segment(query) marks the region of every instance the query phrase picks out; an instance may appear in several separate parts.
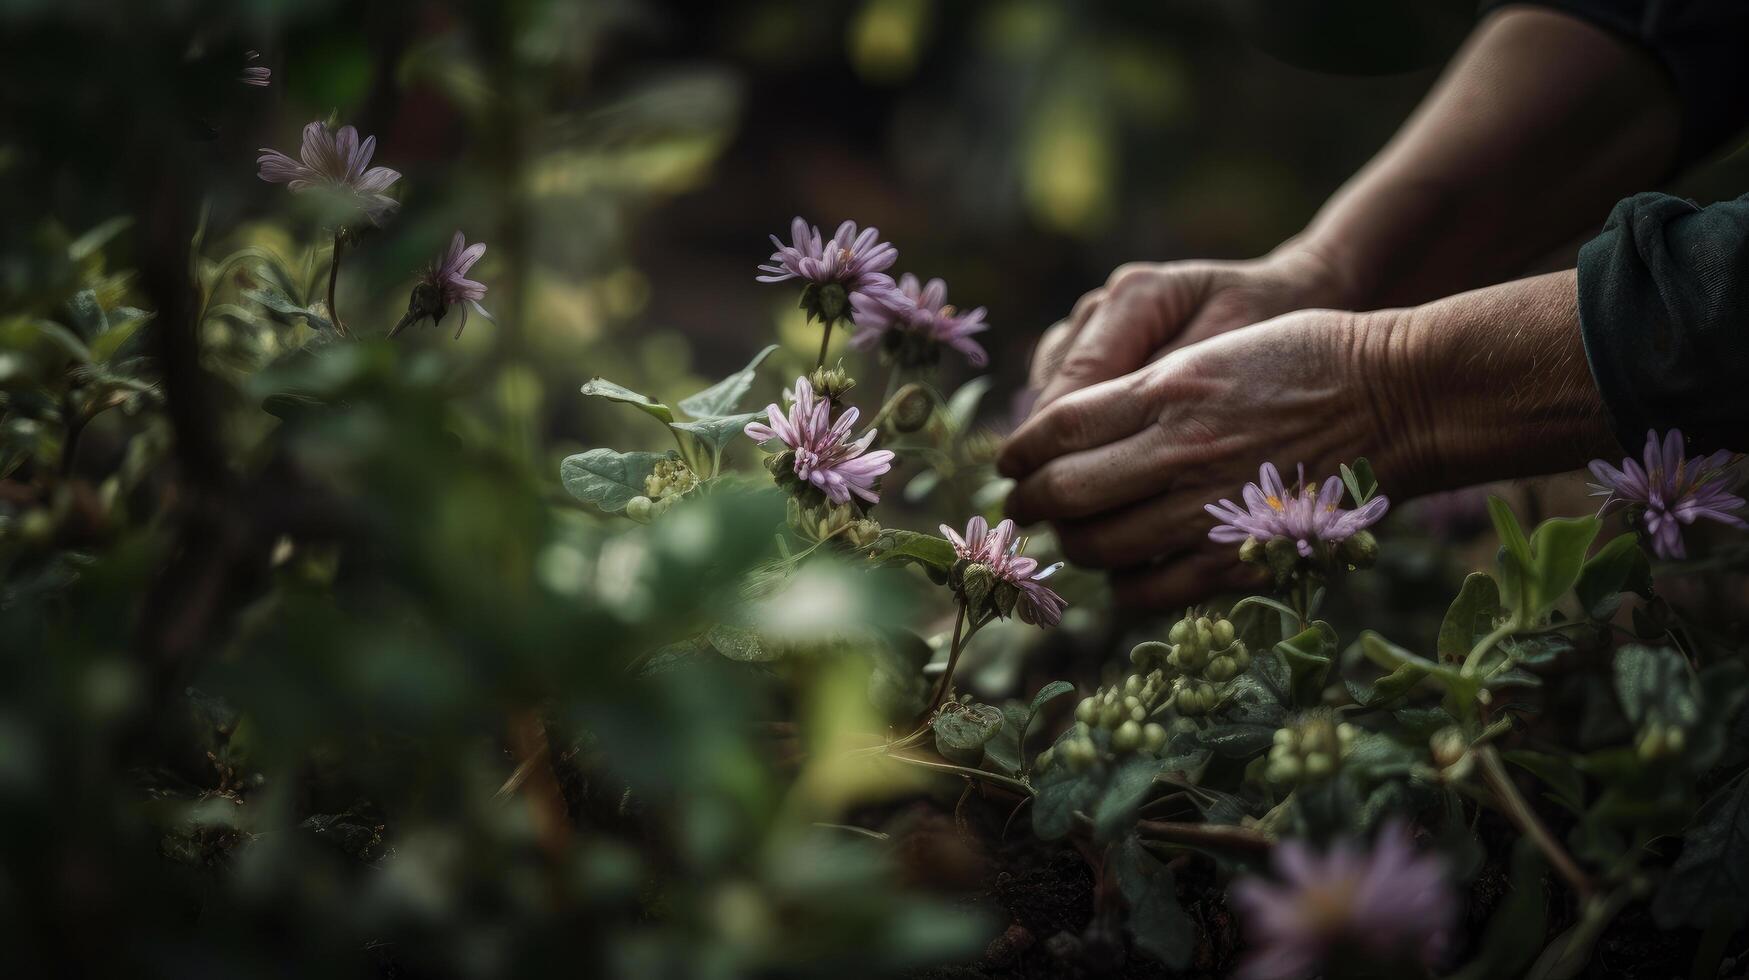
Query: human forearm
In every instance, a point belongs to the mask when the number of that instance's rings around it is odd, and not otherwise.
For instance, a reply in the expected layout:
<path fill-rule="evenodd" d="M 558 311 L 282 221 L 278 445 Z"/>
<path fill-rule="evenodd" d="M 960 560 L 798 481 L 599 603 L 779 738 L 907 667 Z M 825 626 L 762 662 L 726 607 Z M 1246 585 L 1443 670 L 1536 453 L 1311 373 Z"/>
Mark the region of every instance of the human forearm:
<path fill-rule="evenodd" d="M 1635 46 L 1574 17 L 1529 7 L 1513 7 L 1489 16 L 1430 94 L 1387 147 L 1328 202 L 1303 233 L 1282 248 L 1314 254 L 1329 266 L 1345 308 L 1365 309 L 1412 304 L 1513 277 L 1543 255 L 1599 224 L 1614 200 L 1663 178 L 1675 160 L 1680 128 L 1676 99 L 1662 71 Z"/>
<path fill-rule="evenodd" d="M 1370 399 L 1394 483 L 1408 494 L 1572 469 L 1617 450 L 1586 356 L 1580 334 L 1575 272 L 1568 270 L 1471 291 L 1417 307 L 1361 314 L 1354 320 L 1352 365 Z"/>

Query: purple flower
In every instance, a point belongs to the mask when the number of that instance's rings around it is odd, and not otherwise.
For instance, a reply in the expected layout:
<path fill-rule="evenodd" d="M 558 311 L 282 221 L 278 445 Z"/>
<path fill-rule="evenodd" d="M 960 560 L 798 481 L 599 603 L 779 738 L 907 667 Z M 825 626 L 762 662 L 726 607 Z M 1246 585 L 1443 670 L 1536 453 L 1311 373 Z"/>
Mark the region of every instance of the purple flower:
<path fill-rule="evenodd" d="M 1243 543 L 1248 537 L 1264 541 L 1280 537 L 1296 542 L 1300 556 L 1312 557 L 1314 543 L 1339 543 L 1380 520 L 1389 506 L 1387 497 L 1378 494 L 1353 511 L 1338 507 L 1344 489 L 1340 477 L 1330 476 L 1317 491 L 1305 478 L 1303 463 L 1299 468 L 1299 482 L 1296 491 L 1287 491 L 1276 468 L 1266 461 L 1260 469 L 1260 482 L 1246 485 L 1242 493 L 1246 505 L 1243 509 L 1226 499 L 1204 506 L 1207 512 L 1223 522 L 1208 532 L 1211 540 L 1224 543 Z"/>
<path fill-rule="evenodd" d="M 852 294 L 851 301 L 858 329 L 850 344 L 860 350 L 872 349 L 883 342 L 904 345 L 906 339 L 914 338 L 930 348 L 943 344 L 963 354 L 974 368 L 988 364 L 988 355 L 971 336 L 988 329 L 983 306 L 963 313 L 946 303 L 946 285 L 939 277 L 923 284 L 912 274 L 906 273 L 898 280 L 898 290 L 906 301 L 896 305 L 867 294 Z"/>
<path fill-rule="evenodd" d="M 818 488 L 833 504 L 846 504 L 853 494 L 870 504 L 880 501 L 874 486 L 878 478 L 889 470 L 896 454 L 887 450 L 867 451 L 877 433 L 873 429 L 854 441 L 849 435 L 860 414 L 855 407 L 846 408 L 835 422 L 831 419 L 831 400 L 817 397 L 806 376 L 797 378 L 793 391 L 784 393 L 791 406 L 787 414 L 775 404 L 767 405 L 767 423 L 750 422 L 743 431 L 760 444 L 776 438 L 793 451 L 793 470 L 796 477 Z"/>
<path fill-rule="evenodd" d="M 906 302 L 890 275 L 883 272 L 896 262 L 897 249 L 889 243 L 878 241 L 878 231 L 873 226 L 858 233 L 856 222 L 844 221 L 830 240 L 823 240 L 820 231 L 798 216 L 791 221 L 792 244 L 786 245 L 775 236 L 770 236 L 775 249 L 767 263 L 758 267 L 765 274 L 755 277 L 758 282 L 775 283 L 795 279 L 805 280 L 814 295 L 804 294 L 804 308 L 828 321 L 840 319 L 848 313 L 850 302 L 859 295 L 881 299 L 898 306 Z"/>
<path fill-rule="evenodd" d="M 1273 862 L 1279 884 L 1254 876 L 1237 881 L 1229 892 L 1235 906 L 1244 917 L 1255 947 L 1236 975 L 1244 980 L 1290 980 L 1308 975 L 1333 952 L 1357 953 L 1375 961 L 1410 960 L 1426 966 L 1440 953 L 1457 911 L 1444 862 L 1436 856 L 1417 856 L 1402 825 L 1384 827 L 1370 852 L 1362 852 L 1350 844 L 1339 844 L 1321 857 L 1300 841 L 1284 841 L 1275 848 Z"/>
<path fill-rule="evenodd" d="M 466 244 L 463 232 L 458 230 L 444 254 L 424 274 L 421 282 L 433 288 L 438 298 L 438 308 L 431 313 L 434 322 L 441 321 L 450 306 L 460 307 L 460 320 L 455 336 L 458 340 L 467 321 L 469 306 L 488 319 L 495 319 L 480 303 L 486 292 L 485 284 L 465 278 L 472 267 L 486 252 L 485 243 Z"/>
<path fill-rule="evenodd" d="M 1025 542 L 1015 538 L 1016 526 L 1012 519 L 1004 519 L 992 530 L 983 516 L 974 516 L 968 523 L 963 537 L 947 524 L 940 525 L 939 531 L 952 544 L 958 558 L 988 567 L 998 580 L 1007 582 L 1020 590 L 1015 610 L 1023 622 L 1045 626 L 1055 626 L 1060 620 L 1067 603 L 1043 582 L 1063 567 L 1061 561 L 1040 570 L 1037 560 L 1020 554 Z"/>
<path fill-rule="evenodd" d="M 375 148 L 375 137 L 367 137 L 361 142 L 354 127 L 348 125 L 331 132 L 324 122 L 316 121 L 304 127 L 299 161 L 273 149 L 261 148 L 258 160 L 260 178 L 271 183 L 284 183 L 294 192 L 322 189 L 337 193 L 357 207 L 374 224 L 379 224 L 398 207 L 398 202 L 384 193 L 402 175 L 388 167 L 368 167 Z"/>
<path fill-rule="evenodd" d="M 268 87 L 271 83 L 271 69 L 263 66 L 255 66 L 251 63 L 260 60 L 261 56 L 257 51 L 251 50 L 246 52 L 245 59 L 246 65 L 242 70 L 238 80 L 244 84 L 259 87 Z"/>
<path fill-rule="evenodd" d="M 1643 522 L 1651 540 L 1653 552 L 1662 559 L 1682 559 L 1687 554 L 1679 527 L 1703 517 L 1741 529 L 1749 527 L 1735 512 L 1742 510 L 1746 500 L 1730 492 L 1735 482 L 1724 469 L 1735 458 L 1731 452 L 1722 450 L 1707 457 L 1684 457 L 1681 430 L 1671 429 L 1660 443 L 1655 430 L 1649 430 L 1643 454 L 1644 466 L 1630 458 L 1623 460 L 1621 470 L 1600 459 L 1590 462 L 1589 469 L 1600 482 L 1591 486 L 1593 496 L 1605 496 L 1600 514 L 1619 502 L 1643 508 Z"/>

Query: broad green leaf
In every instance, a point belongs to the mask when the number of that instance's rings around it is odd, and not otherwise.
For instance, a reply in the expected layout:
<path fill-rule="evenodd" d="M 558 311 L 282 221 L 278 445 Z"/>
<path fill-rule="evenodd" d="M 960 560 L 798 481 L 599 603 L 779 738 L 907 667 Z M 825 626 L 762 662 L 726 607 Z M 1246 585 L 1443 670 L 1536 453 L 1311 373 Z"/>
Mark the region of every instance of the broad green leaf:
<path fill-rule="evenodd" d="M 580 391 L 585 395 L 604 398 L 613 401 L 633 406 L 665 423 L 670 423 L 674 421 L 671 409 L 666 405 L 655 401 L 646 396 L 601 378 L 595 378 L 583 385 Z"/>
<path fill-rule="evenodd" d="M 1273 650 L 1280 655 L 1288 667 L 1290 675 L 1290 689 L 1295 707 L 1305 707 L 1319 703 L 1335 651 L 1337 638 L 1333 628 L 1321 621 L 1317 621 L 1304 631 L 1275 645 Z"/>
<path fill-rule="evenodd" d="M 944 758 L 962 765 L 976 765 L 982 759 L 984 746 L 995 736 L 1003 724 L 1003 712 L 992 705 L 974 703 L 970 704 L 950 703 L 937 714 L 932 724 L 937 749 Z"/>
<path fill-rule="evenodd" d="M 719 470 L 722 452 L 729 443 L 743 435 L 747 424 L 764 417 L 764 412 L 757 412 L 687 421 L 669 422 L 670 428 L 677 433 L 676 438 L 689 465 L 702 479 L 715 476 Z"/>
<path fill-rule="evenodd" d="M 757 368 L 770 354 L 779 349 L 779 345 L 773 344 L 766 347 L 757 353 L 746 366 L 706 389 L 684 398 L 677 406 L 694 419 L 701 419 L 732 414 L 755 380 Z"/>
<path fill-rule="evenodd" d="M 1724 922 L 1743 915 L 1749 907 L 1749 776 L 1741 773 L 1700 807 L 1684 837 L 1683 848 L 1651 905 L 1654 918 L 1666 930 L 1685 925 L 1703 927 L 1722 916 Z"/>
<path fill-rule="evenodd" d="M 1029 726 L 1031 712 L 1027 704 L 1016 700 L 1011 700 L 1002 706 L 1002 726 L 984 746 L 984 765 L 1011 776 L 1018 776 L 1027 768 L 1022 743 L 1023 734 Z"/>
<path fill-rule="evenodd" d="M 1483 572 L 1469 574 L 1448 610 L 1441 625 L 1438 638 L 1438 651 L 1440 662 L 1461 666 L 1475 644 L 1477 635 L 1493 630 L 1493 618 L 1500 613 L 1500 591 L 1492 577 Z"/>
<path fill-rule="evenodd" d="M 1375 632 L 1367 631 L 1361 635 L 1359 642 L 1365 655 L 1376 663 L 1388 666 L 1394 671 L 1405 664 L 1417 667 L 1448 691 L 1448 709 L 1470 711 L 1480 684 L 1479 679 L 1462 674 L 1457 668 L 1429 660 L 1394 644 Z"/>
<path fill-rule="evenodd" d="M 112 311 L 109 317 L 109 329 L 91 341 L 90 348 L 92 359 L 97 362 L 104 363 L 114 360 L 135 338 L 139 332 L 154 316 L 150 312 L 130 307 L 125 307 Z"/>
<path fill-rule="evenodd" d="M 945 414 L 956 434 L 966 433 L 974 420 L 979 404 L 993 384 L 993 379 L 988 376 L 979 376 L 967 382 L 954 392 L 947 402 Z"/>
<path fill-rule="evenodd" d="M 758 633 L 747 628 L 720 623 L 706 632 L 705 639 L 717 652 L 728 659 L 743 662 L 765 662 L 777 659 L 779 654 L 763 643 Z"/>
<path fill-rule="evenodd" d="M 1667 647 L 1649 647 L 1639 644 L 1626 644 L 1617 651 L 1614 663 L 1614 687 L 1628 721 L 1637 728 L 1651 722 L 1690 728 L 1700 719 L 1700 706 L 1688 665 L 1679 653 Z"/>
<path fill-rule="evenodd" d="M 331 328 L 330 322 L 326 316 L 312 308 L 297 303 L 273 287 L 264 287 L 244 291 L 243 297 L 275 313 L 285 316 L 304 317 L 313 328 L 326 330 Z"/>
<path fill-rule="evenodd" d="M 1624 534 L 1607 543 L 1585 562 L 1575 586 L 1575 592 L 1585 613 L 1594 619 L 1607 620 L 1615 614 L 1625 591 L 1645 597 L 1651 596 L 1652 584 L 1649 561 L 1634 535 Z"/>
<path fill-rule="evenodd" d="M 1059 762 L 1046 769 L 1038 780 L 1032 815 L 1035 835 L 1045 840 L 1056 840 L 1065 837 L 1074 829 L 1076 812 L 1089 810 L 1104 787 L 1105 775 L 1101 767 L 1093 766 L 1078 770 Z M 1064 739 L 1075 737 L 1073 728 L 1058 739 L 1058 755 Z M 1097 730 L 1092 734 L 1097 741 L 1103 733 Z"/>
<path fill-rule="evenodd" d="M 108 329 L 107 317 L 94 290 L 82 289 L 67 301 L 68 314 L 74 327 L 82 340 L 88 340 L 100 335 Z"/>
<path fill-rule="evenodd" d="M 1160 762 L 1152 757 L 1141 755 L 1132 755 L 1118 764 L 1090 814 L 1094 827 L 1095 843 L 1107 843 L 1129 832 L 1135 823 L 1137 811 L 1148 794 L 1160 769 Z"/>
<path fill-rule="evenodd" d="M 1532 557 L 1531 578 L 1535 589 L 1534 615 L 1540 617 L 1572 589 L 1579 578 L 1587 553 L 1602 524 L 1596 517 L 1554 518 L 1545 521 L 1534 530 L 1529 542 Z"/>
<path fill-rule="evenodd" d="M 572 495 L 609 513 L 618 513 L 635 497 L 646 495 L 645 481 L 659 461 L 674 458 L 673 454 L 658 454 L 642 452 L 620 453 L 610 449 L 599 448 L 565 458 L 561 466 L 561 481 Z"/>
<path fill-rule="evenodd" d="M 1035 714 L 1048 702 L 1060 696 L 1074 692 L 1075 686 L 1067 681 L 1058 680 L 1048 683 L 1037 692 L 1031 702 L 1030 710 Z"/>
<path fill-rule="evenodd" d="M 1412 690 L 1427 674 L 1426 670 L 1417 665 L 1409 663 L 1400 663 L 1389 673 L 1371 682 L 1349 680 L 1345 682 L 1350 694 L 1359 705 L 1368 708 L 1375 708 L 1388 704 Z"/>
<path fill-rule="evenodd" d="M 1151 854 L 1133 834 L 1113 849 L 1109 861 L 1119 889 L 1129 907 L 1129 922 L 1137 948 L 1174 970 L 1187 966 L 1196 944 L 1196 929 L 1178 901 L 1174 876 L 1169 867 Z"/>
<path fill-rule="evenodd" d="M 132 217 L 123 215 L 111 218 L 98 224 L 69 243 L 67 250 L 67 256 L 72 262 L 79 263 L 98 252 L 117 235 L 132 225 L 133 221 Z"/>
<path fill-rule="evenodd" d="M 944 574 L 959 560 L 952 544 L 941 536 L 897 529 L 887 529 L 882 531 L 871 550 L 871 555 L 877 562 L 884 563 L 894 561 L 913 562 Z"/>
<path fill-rule="evenodd" d="M 1528 569 L 1531 564 L 1531 551 L 1530 546 L 1515 515 L 1508 504 L 1500 497 L 1490 496 L 1488 502 L 1489 513 L 1503 548 L 1520 561 L 1523 568 Z"/>
<path fill-rule="evenodd" d="M 1267 750 L 1272 743 L 1276 727 L 1250 723 L 1218 724 L 1197 733 L 1200 745 L 1225 758 L 1246 759 L 1258 755 Z"/>

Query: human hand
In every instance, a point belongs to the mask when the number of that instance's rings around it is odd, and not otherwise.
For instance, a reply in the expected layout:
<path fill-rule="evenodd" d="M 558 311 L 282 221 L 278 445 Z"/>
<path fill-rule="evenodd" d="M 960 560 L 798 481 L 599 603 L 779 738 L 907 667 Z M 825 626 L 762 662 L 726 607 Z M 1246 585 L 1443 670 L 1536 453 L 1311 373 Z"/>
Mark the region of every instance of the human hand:
<path fill-rule="evenodd" d="M 1085 294 L 1068 317 L 1044 333 L 1032 361 L 1030 385 L 1040 393 L 1033 410 L 1035 414 L 1070 392 L 1133 372 L 1163 354 L 1213 336 L 1302 308 L 1346 305 L 1350 292 L 1336 266 L 1318 250 L 1291 243 L 1264 258 L 1247 261 L 1201 261 L 1126 264 L 1115 271 L 1105 286 Z"/>
<path fill-rule="evenodd" d="M 1163 608 L 1187 604 L 1219 591 L 1254 585 L 1257 569 L 1238 563 L 1234 547 L 1208 541 L 1212 521 L 1202 506 L 1237 493 L 1265 461 L 1274 462 L 1291 478 L 1295 464 L 1304 462 L 1309 476 L 1328 477 L 1341 462 L 1366 454 L 1385 475 L 1414 455 L 1415 441 L 1387 441 L 1377 367 L 1399 311 L 1361 314 L 1316 310 L 1297 312 L 1183 347 L 1129 375 L 1066 393 L 1025 422 L 1005 446 L 997 465 L 1018 482 L 1008 501 L 1008 513 L 1019 522 L 1051 521 L 1066 558 L 1080 565 L 1111 570 L 1115 594 L 1122 603 Z"/>

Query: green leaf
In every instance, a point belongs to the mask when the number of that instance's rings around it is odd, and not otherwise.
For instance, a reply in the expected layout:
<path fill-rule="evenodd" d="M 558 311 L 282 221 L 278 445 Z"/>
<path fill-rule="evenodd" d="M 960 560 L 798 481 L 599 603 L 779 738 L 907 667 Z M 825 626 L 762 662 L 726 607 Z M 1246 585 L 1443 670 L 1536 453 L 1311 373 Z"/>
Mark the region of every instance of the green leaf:
<path fill-rule="evenodd" d="M 1749 775 L 1741 774 L 1701 806 L 1685 836 L 1682 850 L 1652 903 L 1653 918 L 1666 930 L 1684 925 L 1704 927 L 1723 915 L 1726 921 L 1741 916 L 1749 905 Z"/>
<path fill-rule="evenodd" d="M 734 412 L 743 397 L 751 387 L 755 379 L 757 369 L 768 356 L 780 348 L 774 344 L 766 347 L 757 353 L 746 366 L 706 389 L 684 398 L 678 403 L 678 407 L 695 419 L 728 415 Z"/>
<path fill-rule="evenodd" d="M 610 449 L 599 448 L 565 458 L 561 466 L 561 479 L 567 491 L 580 500 L 594 505 L 608 513 L 619 513 L 635 497 L 646 495 L 645 481 L 659 461 L 674 458 L 673 454 L 657 454 L 644 452 L 620 453 Z"/>
<path fill-rule="evenodd" d="M 1075 685 L 1067 681 L 1059 680 L 1048 683 L 1037 692 L 1032 700 L 1030 707 L 1031 712 L 1035 714 L 1046 704 L 1056 698 L 1075 691 Z"/>
<path fill-rule="evenodd" d="M 1415 664 L 1401 663 L 1383 677 L 1371 682 L 1351 680 L 1346 681 L 1347 689 L 1356 702 L 1366 708 L 1376 708 L 1390 703 L 1406 694 L 1427 676 L 1426 670 Z"/>
<path fill-rule="evenodd" d="M 871 556 L 879 563 L 894 562 L 912 562 L 944 574 L 952 568 L 958 558 L 951 542 L 937 535 L 896 529 L 884 529 L 871 549 Z"/>
<path fill-rule="evenodd" d="M 1583 609 L 1592 619 L 1607 620 L 1614 615 L 1622 599 L 1622 593 L 1629 592 L 1649 598 L 1653 589 L 1649 561 L 1634 535 L 1625 534 L 1610 541 L 1585 562 L 1575 586 L 1575 591 Z"/>
<path fill-rule="evenodd" d="M 725 624 L 720 624 L 711 628 L 705 635 L 706 641 L 720 654 L 728 659 L 740 662 L 767 662 L 778 658 L 778 653 L 765 645 L 756 631 L 747 628 Z"/>
<path fill-rule="evenodd" d="M 1098 797 L 1103 785 L 1103 774 L 1097 766 L 1078 771 L 1060 762 L 1049 767 L 1039 779 L 1033 805 L 1033 825 L 1035 834 L 1043 840 L 1057 840 L 1066 836 L 1073 830 L 1075 812 L 1087 810 Z M 1066 735 L 1073 737 L 1073 728 Z"/>
<path fill-rule="evenodd" d="M 690 465 L 701 478 L 707 478 L 716 474 L 722 452 L 729 442 L 744 435 L 746 425 L 765 416 L 763 411 L 688 421 L 669 422 L 670 427 L 683 435 L 676 437 L 684 447 L 688 438 L 705 451 L 701 453 L 686 453 Z"/>
<path fill-rule="evenodd" d="M 1095 843 L 1106 843 L 1129 831 L 1135 822 L 1138 809 L 1147 796 L 1160 769 L 1160 761 L 1147 756 L 1133 755 L 1123 760 L 1116 768 L 1090 815 L 1094 826 Z"/>
<path fill-rule="evenodd" d="M 1289 669 L 1291 694 L 1295 706 L 1304 707 L 1319 703 L 1336 647 L 1337 637 L 1332 627 L 1321 621 L 1317 621 L 1304 631 L 1274 645 L 1274 651 L 1280 655 Z"/>
<path fill-rule="evenodd" d="M 1023 734 L 1030 725 L 1031 711 L 1027 704 L 1016 700 L 1011 700 L 1002 706 L 1002 727 L 984 746 L 984 764 L 986 768 L 991 767 L 1010 776 L 1019 776 L 1027 767 L 1022 745 Z"/>
<path fill-rule="evenodd" d="M 655 401 L 646 396 L 601 378 L 595 378 L 583 385 L 580 391 L 585 395 L 604 398 L 608 400 L 631 405 L 665 423 L 672 423 L 674 419 L 671 409 L 666 405 Z"/>
<path fill-rule="evenodd" d="M 1276 730 L 1273 726 L 1249 723 L 1217 724 L 1198 733 L 1199 743 L 1216 754 L 1227 758 L 1246 759 L 1259 755 L 1270 747 Z"/>
<path fill-rule="evenodd" d="M 1194 926 L 1178 901 L 1174 876 L 1170 868 L 1152 855 L 1140 841 L 1132 835 L 1112 849 L 1108 865 L 1115 874 L 1117 885 L 1129 907 L 1129 923 L 1137 948 L 1174 970 L 1186 967 L 1195 948 L 1196 936 Z"/>
<path fill-rule="evenodd" d="M 67 301 L 67 305 L 69 316 L 80 337 L 85 340 L 96 337 L 108 329 L 107 317 L 93 289 L 82 289 Z"/>
<path fill-rule="evenodd" d="M 76 238 L 67 246 L 67 256 L 72 262 L 79 263 L 98 252 L 117 235 L 132 225 L 134 219 L 125 215 L 111 218 L 100 223 Z"/>
<path fill-rule="evenodd" d="M 301 317 L 306 319 L 311 327 L 324 330 L 331 329 L 330 321 L 324 314 L 312 308 L 297 303 L 275 288 L 269 286 L 243 291 L 243 297 L 275 313 L 285 316 Z"/>
<path fill-rule="evenodd" d="M 944 706 L 932 722 L 937 750 L 950 761 L 969 766 L 977 765 L 982 758 L 985 744 L 992 740 L 1003 725 L 1003 712 L 993 706 L 979 703 L 963 704 L 955 702 Z"/>
<path fill-rule="evenodd" d="M 1602 526 L 1596 517 L 1579 518 L 1552 518 L 1539 525 L 1530 537 L 1531 561 L 1531 580 L 1534 585 L 1534 614 L 1540 616 L 1574 588 L 1585 562 L 1587 552 Z"/>
<path fill-rule="evenodd" d="M 955 434 L 963 434 L 969 429 L 976 416 L 978 405 L 993 385 L 993 379 L 988 376 L 979 376 L 967 382 L 954 392 L 947 402 L 945 414 Z"/>
<path fill-rule="evenodd" d="M 1477 640 L 1477 636 L 1492 631 L 1494 617 L 1500 613 L 1500 591 L 1492 576 L 1478 572 L 1467 576 L 1458 595 L 1451 604 L 1441 624 L 1438 639 L 1438 651 L 1440 662 L 1461 666 Z"/>
<path fill-rule="evenodd" d="M 1639 644 L 1626 644 L 1617 651 L 1614 663 L 1614 687 L 1628 721 L 1637 728 L 1651 722 L 1690 728 L 1700 720 L 1700 706 L 1687 664 L 1679 653 L 1667 647 L 1649 647 Z"/>
<path fill-rule="evenodd" d="M 1368 460 L 1364 456 L 1356 459 L 1352 468 L 1346 464 L 1340 466 L 1341 477 L 1356 507 L 1362 505 L 1377 492 L 1378 484 Z"/>
<path fill-rule="evenodd" d="M 1479 679 L 1462 674 L 1457 668 L 1429 660 L 1394 644 L 1375 632 L 1367 631 L 1359 639 L 1363 653 L 1370 659 L 1393 670 L 1405 665 L 1417 667 L 1447 690 L 1448 709 L 1468 711 L 1472 706 L 1480 684 Z"/>

